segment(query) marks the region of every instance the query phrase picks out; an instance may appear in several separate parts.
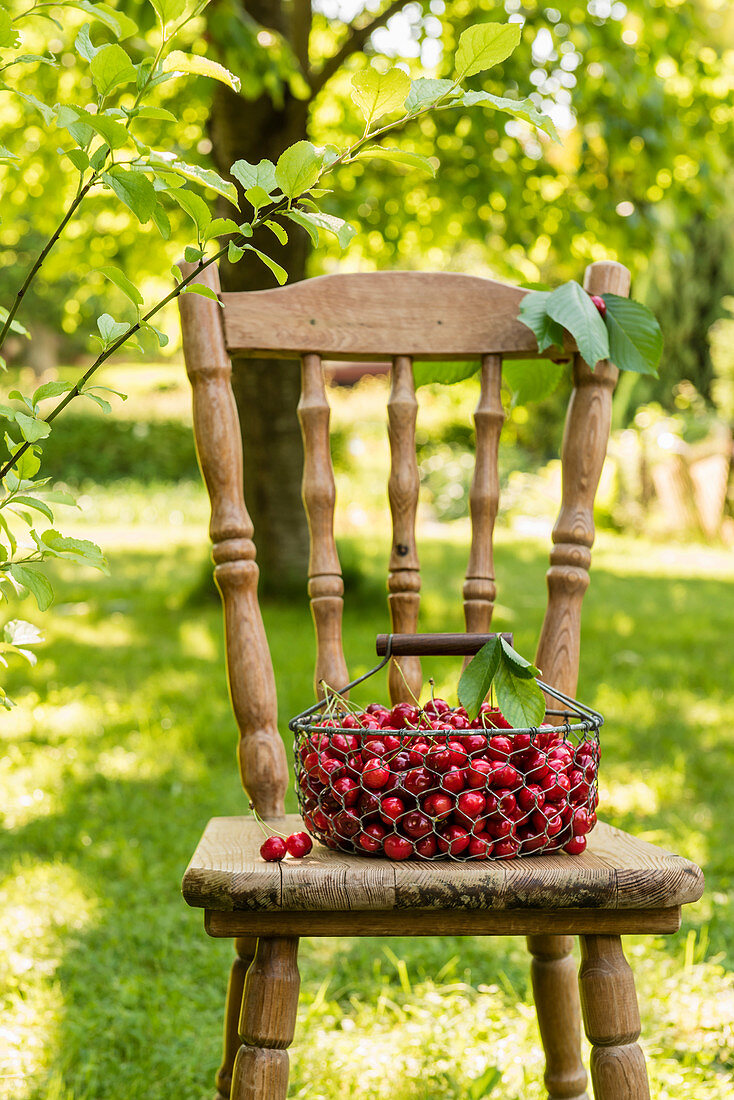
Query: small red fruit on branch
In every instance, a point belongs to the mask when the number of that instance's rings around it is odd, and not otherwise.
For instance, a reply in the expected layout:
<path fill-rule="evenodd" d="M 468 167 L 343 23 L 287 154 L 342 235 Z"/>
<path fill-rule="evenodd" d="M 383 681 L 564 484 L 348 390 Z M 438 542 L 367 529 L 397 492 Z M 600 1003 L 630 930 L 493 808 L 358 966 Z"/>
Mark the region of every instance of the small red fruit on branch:
<path fill-rule="evenodd" d="M 591 300 L 595 306 L 602 317 L 602 318 L 606 315 L 607 309 L 607 305 L 603 298 L 597 295 L 591 295 Z"/>

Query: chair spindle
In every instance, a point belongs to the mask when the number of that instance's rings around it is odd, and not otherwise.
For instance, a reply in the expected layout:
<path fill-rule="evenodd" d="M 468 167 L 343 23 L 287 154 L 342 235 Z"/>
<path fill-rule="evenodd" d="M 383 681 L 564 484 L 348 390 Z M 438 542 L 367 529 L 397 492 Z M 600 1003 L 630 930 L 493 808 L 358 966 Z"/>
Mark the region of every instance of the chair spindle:
<path fill-rule="evenodd" d="M 504 417 L 501 399 L 501 357 L 497 355 L 486 355 L 481 358 L 480 397 L 474 416 L 476 435 L 476 458 L 469 499 L 472 530 L 471 547 L 463 591 L 466 631 L 472 633 L 489 633 L 496 592 L 493 552 L 493 537 L 499 502 L 498 448 Z"/>
<path fill-rule="evenodd" d="M 302 356 L 302 387 L 298 410 L 304 445 L 304 463 L 302 492 L 310 533 L 309 579 L 308 588 L 316 635 L 317 654 L 315 672 L 315 688 L 318 698 L 323 696 L 322 681 L 339 691 L 349 680 L 342 644 L 343 580 L 334 534 L 334 515 L 336 492 L 329 438 L 330 410 L 327 398 L 321 359 L 320 355 L 308 353 Z"/>
<path fill-rule="evenodd" d="M 244 502 L 241 440 L 237 412 L 231 387 L 231 365 L 224 341 L 220 305 L 199 295 L 187 294 L 179 298 L 186 366 L 193 392 L 193 415 L 197 454 L 212 503 L 210 533 L 213 546 L 214 574 L 224 607 L 228 678 L 232 704 L 240 734 L 238 755 L 243 786 L 264 818 L 278 818 L 284 815 L 284 797 L 288 784 L 288 769 L 284 745 L 277 728 L 277 702 L 272 663 L 257 598 L 258 569 L 251 521 Z M 197 280 L 219 293 L 218 270 L 212 266 L 201 272 Z M 193 264 L 180 265 L 186 276 L 196 268 Z"/>
<path fill-rule="evenodd" d="M 415 633 L 418 621 L 421 583 L 415 533 L 416 518 L 420 483 L 416 456 L 415 437 L 417 406 L 411 356 L 398 355 L 394 358 L 391 370 L 391 388 L 387 406 L 391 466 L 388 484 L 388 494 L 392 519 L 392 546 L 389 562 L 388 597 L 393 633 Z M 421 663 L 419 657 L 402 657 L 391 663 L 388 679 L 391 702 L 412 702 L 414 696 L 419 697 L 422 685 Z"/>

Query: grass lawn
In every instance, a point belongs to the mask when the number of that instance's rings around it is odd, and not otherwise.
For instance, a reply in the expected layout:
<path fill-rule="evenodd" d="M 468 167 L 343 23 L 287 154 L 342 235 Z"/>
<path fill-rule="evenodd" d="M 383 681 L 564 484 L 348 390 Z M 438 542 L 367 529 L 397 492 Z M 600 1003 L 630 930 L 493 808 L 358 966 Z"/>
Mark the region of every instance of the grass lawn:
<path fill-rule="evenodd" d="M 13 669 L 8 687 L 21 705 L 2 722 L 4 823 L 1 840 L 0 1096 L 22 1100 L 197 1100 L 212 1096 L 231 944 L 206 939 L 200 913 L 188 910 L 178 895 L 181 873 L 209 815 L 244 811 L 234 758 L 235 733 L 226 695 L 219 609 L 206 587 L 205 498 L 197 485 L 140 489 L 123 485 L 88 492 L 85 513 L 110 556 L 110 578 L 63 570 L 56 611 L 43 619 L 47 639 L 36 670 Z M 729 636 L 734 613 L 734 563 L 722 550 L 652 545 L 603 534 L 599 539 L 585 614 L 580 696 L 604 712 L 601 810 L 606 819 L 701 862 L 708 878 L 705 897 L 686 911 L 682 933 L 667 939 L 628 939 L 643 1011 L 643 1039 L 656 1098 L 711 1100 L 730 1096 L 734 1018 L 731 832 L 734 774 Z M 492 1098 L 535 1100 L 545 1095 L 523 941 L 457 938 L 302 942 L 303 990 L 289 1095 L 310 1100 L 447 1100 L 488 1095 L 495 1066 L 501 1076 Z M 513 629 L 520 651 L 532 652 L 543 613 L 547 544 L 500 532 L 497 559 L 500 602 L 496 627 Z M 278 679 L 282 722 L 309 700 L 312 625 L 306 607 L 265 607 Z M 386 628 L 383 593 L 385 538 L 367 543 L 369 574 L 358 587 L 345 626 L 347 659 L 354 674 L 371 666 L 375 633 Z M 458 541 L 423 543 L 424 629 L 459 629 L 463 551 Z M 444 659 L 430 669 L 448 691 L 458 666 Z M 29 602 L 18 610 L 33 618 Z"/>

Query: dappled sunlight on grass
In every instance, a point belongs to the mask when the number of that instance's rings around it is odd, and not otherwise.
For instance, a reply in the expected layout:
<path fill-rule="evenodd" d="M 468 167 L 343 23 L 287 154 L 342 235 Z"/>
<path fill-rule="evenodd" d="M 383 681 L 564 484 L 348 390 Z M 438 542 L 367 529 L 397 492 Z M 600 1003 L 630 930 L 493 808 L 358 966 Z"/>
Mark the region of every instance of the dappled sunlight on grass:
<path fill-rule="evenodd" d="M 111 568 L 109 578 L 60 569 L 58 613 L 46 618 L 37 669 L 12 668 L 8 688 L 21 705 L 3 721 L 5 819 L 0 841 L 5 909 L 16 915 L 4 934 L 4 950 L 19 960 L 1 1003 L 12 1066 L 35 1076 L 0 1083 L 2 1100 L 199 1100 L 208 1094 L 219 1054 L 221 1010 L 232 945 L 206 939 L 200 913 L 188 911 L 179 896 L 180 876 L 208 817 L 246 811 L 235 760 L 237 733 L 227 696 L 219 599 L 204 576 L 209 567 L 201 493 L 184 485 L 162 490 L 151 521 L 143 489 L 91 490 Z M 670 549 L 603 535 L 585 605 L 579 697 L 604 712 L 601 816 L 704 864 L 708 888 L 701 902 L 685 911 L 681 936 L 632 940 L 630 954 L 639 979 L 645 1041 L 656 1097 L 725 1100 L 731 1047 L 732 989 L 724 969 L 734 952 L 729 843 L 734 766 L 731 750 L 731 659 L 725 645 L 734 608 L 734 563 L 724 572 L 719 550 L 683 551 L 684 579 L 670 565 Z M 302 941 L 303 1005 L 294 1049 L 292 1095 L 307 1100 L 466 1100 L 470 1085 L 497 1065 L 502 1076 L 492 1100 L 538 1100 L 545 1094 L 522 939 L 417 939 Z M 379 536 L 341 539 L 347 597 L 343 638 L 351 675 L 375 665 L 374 635 L 389 628 L 385 597 L 387 543 Z M 513 630 L 520 651 L 534 652 L 545 604 L 548 544 L 500 531 L 497 540 L 498 603 L 493 626 Z M 313 625 L 305 602 L 263 606 L 278 684 L 280 723 L 290 753 L 287 719 L 312 702 Z M 460 629 L 465 526 L 456 523 L 443 543 L 427 537 L 420 546 L 423 579 L 422 630 Z M 454 695 L 460 660 L 424 661 L 439 694 Z M 384 676 L 354 692 L 364 702 L 386 693 Z M 117 513 L 135 516 L 119 544 Z M 182 526 L 167 526 L 166 516 L 177 509 L 186 517 Z M 38 964 L 23 970 L 32 949 Z M 22 934 L 21 921 L 38 921 Z M 35 617 L 26 603 L 17 613 Z"/>

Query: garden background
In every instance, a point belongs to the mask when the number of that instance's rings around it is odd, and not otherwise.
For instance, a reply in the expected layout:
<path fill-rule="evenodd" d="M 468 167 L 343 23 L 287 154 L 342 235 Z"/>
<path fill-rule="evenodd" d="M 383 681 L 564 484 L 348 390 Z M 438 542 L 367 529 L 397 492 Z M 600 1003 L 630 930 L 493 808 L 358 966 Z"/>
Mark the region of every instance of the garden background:
<path fill-rule="evenodd" d="M 734 209 L 731 196 L 734 15 L 725 3 L 558 3 L 553 7 L 506 0 L 504 15 L 524 20 L 523 49 L 497 71 L 498 88 L 532 82 L 562 131 L 563 145 L 551 148 L 500 116 L 449 113 L 395 139 L 407 149 L 440 155 L 438 180 L 360 167 L 342 170 L 330 207 L 359 228 L 346 257 L 323 248 L 286 257 L 295 273 L 397 267 L 467 271 L 540 286 L 576 276 L 591 259 L 618 258 L 632 268 L 634 294 L 657 311 L 666 340 L 660 380 L 625 375 L 615 396 L 613 437 L 600 491 L 591 586 L 585 604 L 579 695 L 604 713 L 601 801 L 604 819 L 696 860 L 706 871 L 707 891 L 675 938 L 630 940 L 654 1096 L 724 1100 L 731 1086 L 734 1015 L 732 908 L 731 624 L 734 618 L 733 527 L 729 482 L 734 392 Z M 181 871 L 209 815 L 243 812 L 224 674 L 220 613 L 208 563 L 206 495 L 198 479 L 175 310 L 162 324 L 172 339 L 166 354 L 111 362 L 101 380 L 130 396 L 107 417 L 95 409 L 65 414 L 44 448 L 44 472 L 82 494 L 64 530 L 99 542 L 110 560 L 109 577 L 59 565 L 56 605 L 41 618 L 27 599 L 11 611 L 40 624 L 46 639 L 36 669 L 12 667 L 6 685 L 19 706 L 2 718 L 0 1098 L 66 1100 L 211 1095 L 231 945 L 209 941 L 178 895 Z M 303 987 L 290 1094 L 312 1100 L 542 1097 L 542 1068 L 521 940 L 304 941 Z M 181 120 L 182 155 L 203 165 L 217 163 L 221 146 L 280 140 L 302 125 L 316 142 L 353 137 L 348 78 L 375 51 L 437 69 L 467 22 L 504 14 L 500 5 L 457 1 L 371 5 L 323 0 L 312 5 L 311 53 L 342 60 L 315 91 L 304 86 L 290 4 L 219 4 L 191 27 L 190 49 L 208 49 L 244 80 L 237 103 L 204 79 L 163 101 Z M 90 356 L 87 336 L 100 309 L 122 310 L 113 288 L 88 272 L 112 259 L 152 294 L 164 289 L 181 247 L 144 232 L 124 210 L 101 198 L 58 246 L 23 316 L 35 340 L 16 342 L 9 383 L 27 387 L 74 376 Z M 570 379 L 559 371 L 556 386 L 540 403 L 509 402 L 501 453 L 497 628 L 513 630 L 519 650 L 532 655 L 542 619 L 549 534 L 559 496 L 558 450 Z M 345 651 L 354 674 L 369 668 L 375 633 L 386 628 L 385 376 L 332 385 L 339 542 L 346 583 Z M 419 390 L 420 533 L 424 586 L 421 622 L 426 630 L 458 630 L 477 380 Z M 31 159 L 21 178 L 0 167 L 13 218 L 3 217 L 0 298 L 10 298 L 44 237 L 61 216 L 46 133 L 0 97 L 2 133 L 19 126 Z M 304 600 L 276 599 L 265 553 L 265 617 L 273 648 L 282 724 L 309 699 L 312 626 Z M 61 70 L 38 71 L 49 97 L 86 79 L 71 54 Z M 458 667 L 447 660 L 433 666 L 439 690 L 451 693 Z M 285 367 L 269 386 L 290 387 Z"/>

